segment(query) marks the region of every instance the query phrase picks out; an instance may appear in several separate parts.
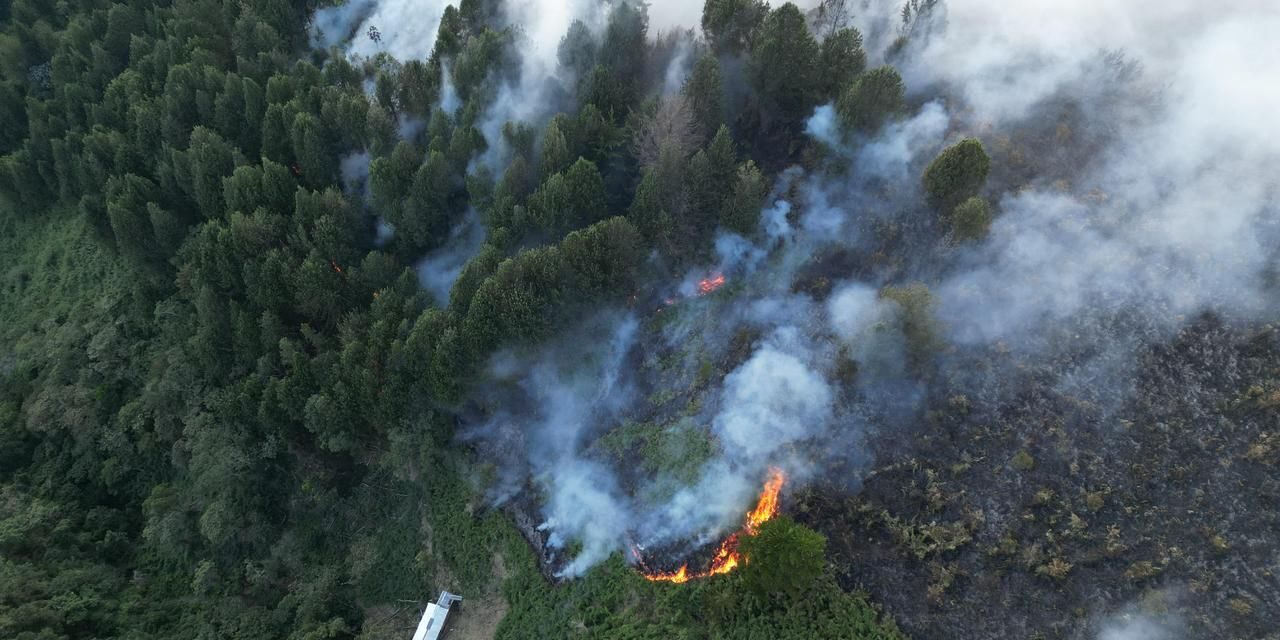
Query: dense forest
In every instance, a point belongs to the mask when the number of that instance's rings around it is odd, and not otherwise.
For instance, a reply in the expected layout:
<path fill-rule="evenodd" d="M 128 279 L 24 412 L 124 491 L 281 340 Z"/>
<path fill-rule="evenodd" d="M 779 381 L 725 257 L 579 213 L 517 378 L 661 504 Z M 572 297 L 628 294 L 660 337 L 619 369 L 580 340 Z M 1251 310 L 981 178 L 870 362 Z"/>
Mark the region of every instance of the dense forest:
<path fill-rule="evenodd" d="M 1274 333 L 1276 188 L 1206 142 L 1203 164 L 1174 164 L 1173 133 L 1237 143 L 1245 163 L 1276 157 L 1273 143 L 1244 144 L 1231 118 L 1189 118 L 1162 74 L 1118 50 L 1073 52 L 1073 75 L 1025 105 L 973 89 L 992 80 L 939 72 L 967 15 L 938 1 L 806 3 L 706 0 L 697 24 L 651 29 L 667 4 L 622 0 L 577 7 L 546 36 L 538 1 L 465 0 L 439 9 L 428 54 L 402 52 L 384 2 L 314 0 L 0 1 L 0 638 L 409 638 L 427 600 L 444 588 L 466 597 L 451 638 L 803 638 L 1164 637 L 1169 609 L 1187 637 L 1269 637 L 1280 615 L 1274 539 L 1280 442 L 1280 337 Z M 768 467 L 788 470 L 781 516 L 744 530 L 740 570 L 678 585 L 646 578 L 699 562 L 743 520 Z M 1194 235 L 1206 194 L 1232 207 L 1231 225 Z"/>
<path fill-rule="evenodd" d="M 573 31 L 561 49 L 580 74 L 575 105 L 537 131 L 513 121 L 492 141 L 477 130 L 497 76 L 513 73 L 514 32 L 491 2 L 465 2 L 446 11 L 431 59 L 399 61 L 384 56 L 359 63 L 307 47 L 310 2 L 19 2 L 3 6 L 3 244 L 5 257 L 2 434 L 3 517 L 0 634 L 7 638 L 315 638 L 408 636 L 425 599 L 444 586 L 476 597 L 475 616 L 484 617 L 483 593 L 506 595 L 501 637 L 554 637 L 580 625 L 605 638 L 764 634 L 891 636 L 862 601 L 827 585 L 816 599 L 789 604 L 769 599 L 737 611 L 738 584 L 662 593 L 620 564 L 607 565 L 576 584 L 552 588 L 510 524 L 481 504 L 451 443 L 451 413 L 485 358 L 505 344 L 541 340 L 581 307 L 630 294 L 646 253 L 657 246 L 673 269 L 705 254 L 717 223 L 750 230 L 768 186 L 759 168 L 741 157 L 724 120 L 717 58 L 705 55 L 671 123 L 641 117 L 662 107 L 641 105 L 652 82 L 644 7 L 619 3 L 600 45 Z M 465 268 L 445 305 L 433 304 L 409 268 L 415 259 L 443 243 L 469 207 L 482 212 L 490 239 Z M 771 135 L 794 138 L 798 119 L 857 75 L 826 83 L 788 78 L 780 59 L 760 77 Z M 789 6 L 769 15 L 767 36 L 776 50 L 799 35 L 818 53 L 798 10 Z M 341 189 L 340 162 L 356 150 L 370 155 L 368 198 Z M 485 150 L 500 143 L 511 150 L 501 174 L 468 169 Z M 860 56 L 856 33 L 848 30 L 823 50 L 823 56 Z M 718 28 L 727 50 L 746 46 L 732 11 Z M 438 106 L 446 80 L 460 103 L 451 113 Z M 395 227 L 393 240 L 380 241 L 374 217 Z M 673 210 L 663 204 L 686 195 L 701 204 Z M 397 123 L 419 123 L 408 136 Z"/>

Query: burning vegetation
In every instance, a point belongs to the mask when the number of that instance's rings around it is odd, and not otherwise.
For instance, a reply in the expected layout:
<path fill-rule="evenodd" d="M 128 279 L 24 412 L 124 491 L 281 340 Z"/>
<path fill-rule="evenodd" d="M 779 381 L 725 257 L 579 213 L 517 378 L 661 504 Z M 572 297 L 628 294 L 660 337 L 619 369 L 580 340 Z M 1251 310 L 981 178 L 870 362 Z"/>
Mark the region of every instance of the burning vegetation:
<path fill-rule="evenodd" d="M 633 552 L 645 578 L 651 581 L 681 584 L 694 579 L 729 573 L 742 564 L 743 558 L 738 548 L 741 536 L 755 534 L 761 526 L 779 513 L 779 495 L 785 480 L 785 474 L 780 468 L 772 467 L 755 506 L 747 515 L 743 527 L 726 538 L 718 547 L 710 564 L 706 570 L 699 572 L 691 572 L 687 563 L 674 572 L 659 572 L 648 570 L 638 548 L 633 548 Z"/>
<path fill-rule="evenodd" d="M 702 279 L 698 283 L 698 295 L 703 296 L 707 295 L 715 291 L 725 284 L 726 278 L 723 273 L 716 273 Z"/>

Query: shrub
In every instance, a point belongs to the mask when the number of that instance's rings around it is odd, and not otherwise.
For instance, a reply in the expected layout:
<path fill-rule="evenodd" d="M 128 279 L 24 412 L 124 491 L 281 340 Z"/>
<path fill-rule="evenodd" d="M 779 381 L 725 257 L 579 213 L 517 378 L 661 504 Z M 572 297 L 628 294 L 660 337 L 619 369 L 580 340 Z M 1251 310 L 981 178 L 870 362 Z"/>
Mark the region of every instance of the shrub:
<path fill-rule="evenodd" d="M 924 188 L 931 205 L 942 211 L 950 211 L 962 202 L 978 194 L 987 179 L 990 167 L 990 159 L 980 141 L 969 137 L 945 149 L 930 163 L 922 178 Z"/>
<path fill-rule="evenodd" d="M 989 230 L 992 219 L 992 215 L 989 205 L 985 199 L 976 196 L 968 199 L 956 206 L 951 215 L 951 224 L 956 237 L 965 240 L 976 240 L 985 237 Z"/>

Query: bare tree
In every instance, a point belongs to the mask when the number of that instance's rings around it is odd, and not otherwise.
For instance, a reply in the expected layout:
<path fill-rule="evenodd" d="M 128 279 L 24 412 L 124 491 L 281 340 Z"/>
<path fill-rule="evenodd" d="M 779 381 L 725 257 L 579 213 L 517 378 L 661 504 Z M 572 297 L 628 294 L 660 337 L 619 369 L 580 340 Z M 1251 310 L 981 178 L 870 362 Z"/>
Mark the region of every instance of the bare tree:
<path fill-rule="evenodd" d="M 816 33 L 825 38 L 848 25 L 852 17 L 852 11 L 849 5 L 849 0 L 823 0 L 819 3 L 813 18 Z"/>
<path fill-rule="evenodd" d="M 942 0 L 908 0 L 903 6 L 900 13 L 902 23 L 901 34 L 905 37 L 911 37 L 920 25 L 931 25 L 935 10 L 940 6 Z"/>
<path fill-rule="evenodd" d="M 637 130 L 633 145 L 633 149 L 642 166 L 648 166 L 656 163 L 664 149 L 675 153 L 681 158 L 687 157 L 696 147 L 702 139 L 702 133 L 686 98 L 681 94 L 675 94 L 664 99 L 653 114 L 644 120 Z"/>

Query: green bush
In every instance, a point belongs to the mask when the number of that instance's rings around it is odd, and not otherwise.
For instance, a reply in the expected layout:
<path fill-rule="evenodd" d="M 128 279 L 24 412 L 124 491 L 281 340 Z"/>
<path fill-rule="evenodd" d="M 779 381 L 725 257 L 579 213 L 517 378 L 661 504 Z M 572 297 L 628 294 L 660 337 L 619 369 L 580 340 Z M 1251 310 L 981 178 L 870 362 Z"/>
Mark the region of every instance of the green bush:
<path fill-rule="evenodd" d="M 785 516 L 779 516 L 761 525 L 756 533 L 742 538 L 739 546 L 744 557 L 743 579 L 748 589 L 762 597 L 779 596 L 789 597 L 798 596 L 813 586 L 823 571 L 825 564 L 824 556 L 826 544 L 826 538 Z"/>
<path fill-rule="evenodd" d="M 956 236 L 961 239 L 968 240 L 976 240 L 986 236 L 992 221 L 992 214 L 989 205 L 986 200 L 980 197 L 974 196 L 957 205 L 951 215 L 951 223 Z"/>
<path fill-rule="evenodd" d="M 888 118 L 905 108 L 905 86 L 900 75 L 893 67 L 883 66 L 862 73 L 840 97 L 836 105 L 837 114 L 847 131 L 852 132 L 869 133 L 881 126 Z"/>
<path fill-rule="evenodd" d="M 924 189 L 931 205 L 943 212 L 950 211 L 969 198 L 976 196 L 985 184 L 990 168 L 990 159 L 981 142 L 972 138 L 967 138 L 943 150 L 930 164 L 924 173 L 922 179 Z"/>

